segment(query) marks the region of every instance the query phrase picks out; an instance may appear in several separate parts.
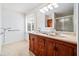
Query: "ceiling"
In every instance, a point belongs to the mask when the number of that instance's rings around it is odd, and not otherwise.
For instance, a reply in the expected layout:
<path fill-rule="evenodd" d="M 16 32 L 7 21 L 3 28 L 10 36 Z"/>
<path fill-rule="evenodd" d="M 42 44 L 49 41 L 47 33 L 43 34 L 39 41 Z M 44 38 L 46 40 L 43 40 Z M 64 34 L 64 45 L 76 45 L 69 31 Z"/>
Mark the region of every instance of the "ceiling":
<path fill-rule="evenodd" d="M 59 7 L 56 9 L 55 10 L 56 15 L 59 16 L 72 15 L 74 11 L 74 3 L 61 3 L 63 4 L 59 3 Z"/>
<path fill-rule="evenodd" d="M 23 13 L 27 13 L 29 10 L 33 10 L 35 8 L 40 7 L 38 6 L 42 5 L 42 3 L 6 3 L 2 4 L 3 6 L 3 8 L 7 8 L 7 9 L 19 12 Z"/>
<path fill-rule="evenodd" d="M 36 8 L 41 6 L 42 5 L 46 3 L 3 3 L 3 7 L 8 9 L 12 10 L 23 13 L 27 13 L 27 12 L 32 10 Z M 70 14 L 74 13 L 73 12 L 73 5 L 75 4 L 71 3 L 58 3 L 59 7 L 57 8 L 53 8 L 55 9 L 51 11 L 54 11 L 56 14 L 56 16 L 60 16 Z"/>
<path fill-rule="evenodd" d="M 53 10 L 55 13 L 56 17 L 64 16 L 68 15 L 72 15 L 74 10 L 74 3 L 58 3 L 58 6 L 60 7 L 56 8 L 55 8 L 51 11 L 50 12 L 50 13 L 47 14 L 53 13 L 52 12 Z"/>

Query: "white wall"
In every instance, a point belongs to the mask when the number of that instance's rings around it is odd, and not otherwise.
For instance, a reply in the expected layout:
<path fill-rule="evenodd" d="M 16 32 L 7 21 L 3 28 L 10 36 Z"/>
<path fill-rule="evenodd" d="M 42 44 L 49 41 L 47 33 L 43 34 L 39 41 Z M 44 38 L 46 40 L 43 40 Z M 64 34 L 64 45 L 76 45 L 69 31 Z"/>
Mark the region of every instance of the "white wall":
<path fill-rule="evenodd" d="M 44 28 L 45 26 L 45 18 L 44 14 L 40 13 L 39 9 L 37 9 L 30 12 L 31 13 L 26 14 L 26 16 L 33 15 L 34 15 L 35 23 L 35 31 L 39 29 L 37 28 Z M 28 40 L 29 38 L 27 31 L 25 35 L 26 37 L 24 38 Z M 26 19 L 25 18 L 25 20 L 26 20 Z M 27 29 L 27 28 L 26 27 L 26 29 Z"/>
<path fill-rule="evenodd" d="M 76 32 L 76 38 L 78 42 L 79 42 L 78 29 L 78 12 L 79 8 L 78 10 L 78 4 L 76 2 L 74 5 L 74 32 Z M 78 52 L 77 52 L 79 56 L 79 45 L 77 49 Z"/>
<path fill-rule="evenodd" d="M 77 32 L 77 28 L 78 18 L 78 4 L 76 3 L 74 3 L 74 20 L 73 18 L 74 24 L 74 32 Z"/>
<path fill-rule="evenodd" d="M 0 53 L 1 55 L 1 50 L 2 40 L 2 36 L 0 34 Z M 0 26 L 1 28 L 1 13 L 2 15 L 1 10 L 2 12 L 1 7 L 1 3 L 0 6 Z M 0 33 L 1 33 L 1 29 L 0 28 Z"/>
<path fill-rule="evenodd" d="M 6 31 L 5 36 L 5 44 L 10 43 L 21 40 L 25 39 L 24 38 L 24 15 L 20 13 L 18 13 L 14 11 L 7 9 L 3 8 L 2 15 L 2 26 L 7 28 L 11 28 L 19 31 Z"/>
<path fill-rule="evenodd" d="M 78 29 L 78 35 L 77 33 L 78 39 L 78 57 L 79 55 L 79 2 L 78 4 L 78 27 L 77 31 Z"/>
<path fill-rule="evenodd" d="M 35 29 L 37 30 L 39 28 L 44 28 L 45 26 L 45 14 L 44 14 L 39 11 L 39 8 L 36 9 L 31 12 L 25 15 L 28 16 L 30 13 L 30 15 L 33 14 L 35 15 L 35 22 L 36 24 Z"/>
<path fill-rule="evenodd" d="M 44 28 L 45 26 L 45 15 L 38 10 L 37 14 L 36 18 L 37 16 L 37 29 L 40 28 Z"/>
<path fill-rule="evenodd" d="M 75 3 L 74 6 L 74 32 L 76 32 L 76 37 L 77 41 L 79 42 L 79 34 L 78 34 L 79 32 L 78 27 L 79 29 L 78 25 L 79 27 L 78 23 L 79 25 L 79 18 L 78 20 L 79 15 L 78 17 L 79 11 L 79 4 L 77 3 Z M 77 47 L 78 52 L 77 52 L 79 57 L 79 46 L 78 47 L 78 49 Z M 78 44 L 79 45 L 79 44 L 78 42 Z"/>
<path fill-rule="evenodd" d="M 36 19 L 36 27 L 35 25 L 37 31 L 38 28 L 44 28 L 45 26 L 45 14 L 44 14 L 40 12 L 40 8 L 41 8 L 47 5 L 46 3 L 42 5 L 28 12 L 26 15 L 33 14 L 35 15 Z"/>
<path fill-rule="evenodd" d="M 0 27 L 1 25 L 1 13 L 2 15 L 1 10 L 2 12 L 1 7 L 1 3 L 0 6 Z"/>

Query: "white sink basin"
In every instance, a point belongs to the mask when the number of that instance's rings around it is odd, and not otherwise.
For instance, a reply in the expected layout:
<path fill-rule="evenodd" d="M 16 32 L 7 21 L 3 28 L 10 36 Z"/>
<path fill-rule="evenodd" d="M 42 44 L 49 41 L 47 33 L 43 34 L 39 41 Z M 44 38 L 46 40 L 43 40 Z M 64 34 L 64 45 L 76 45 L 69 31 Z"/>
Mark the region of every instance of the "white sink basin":
<path fill-rule="evenodd" d="M 61 34 L 57 33 L 59 34 L 51 33 L 48 35 L 55 36 L 65 37 L 69 37 L 71 36 L 66 34 L 60 33 Z"/>

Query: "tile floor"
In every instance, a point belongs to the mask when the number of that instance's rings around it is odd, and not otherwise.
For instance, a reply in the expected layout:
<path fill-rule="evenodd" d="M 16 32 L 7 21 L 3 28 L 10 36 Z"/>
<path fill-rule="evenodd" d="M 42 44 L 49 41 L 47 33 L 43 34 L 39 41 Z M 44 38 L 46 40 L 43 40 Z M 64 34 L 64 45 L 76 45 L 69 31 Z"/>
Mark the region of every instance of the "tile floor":
<path fill-rule="evenodd" d="M 17 42 L 9 44 L 3 46 L 2 52 L 2 56 L 34 56 L 34 54 L 33 53 L 29 51 L 29 45 L 28 41 L 21 41 Z"/>

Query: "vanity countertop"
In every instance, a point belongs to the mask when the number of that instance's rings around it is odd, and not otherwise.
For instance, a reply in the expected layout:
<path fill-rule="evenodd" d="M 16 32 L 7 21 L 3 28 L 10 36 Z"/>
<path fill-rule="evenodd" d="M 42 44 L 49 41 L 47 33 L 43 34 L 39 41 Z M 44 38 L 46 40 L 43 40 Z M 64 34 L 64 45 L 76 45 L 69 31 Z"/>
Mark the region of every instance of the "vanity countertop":
<path fill-rule="evenodd" d="M 29 32 L 29 33 L 37 35 L 44 36 L 49 38 L 53 38 L 54 39 L 63 41 L 75 44 L 77 44 L 77 42 L 76 35 L 70 35 L 66 37 L 66 36 L 53 35 L 49 35 L 38 32 Z"/>

